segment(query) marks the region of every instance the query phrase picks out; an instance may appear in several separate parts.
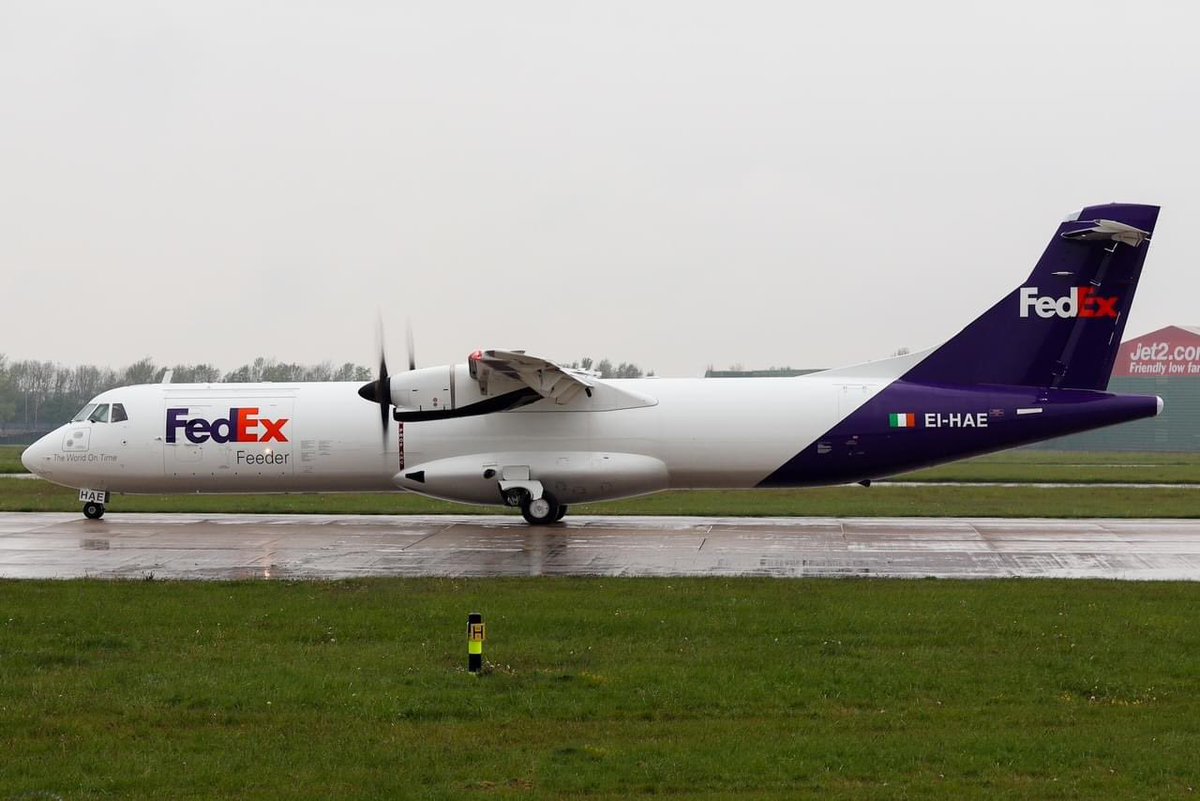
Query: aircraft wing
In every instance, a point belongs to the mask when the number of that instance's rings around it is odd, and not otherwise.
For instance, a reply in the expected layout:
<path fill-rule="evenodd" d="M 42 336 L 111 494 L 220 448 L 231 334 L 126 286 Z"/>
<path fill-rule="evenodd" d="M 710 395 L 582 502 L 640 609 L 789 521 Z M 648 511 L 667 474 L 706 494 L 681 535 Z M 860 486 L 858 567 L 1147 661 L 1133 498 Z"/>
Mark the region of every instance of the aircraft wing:
<path fill-rule="evenodd" d="M 528 355 L 521 351 L 483 350 L 470 355 L 470 373 L 479 383 L 482 391 L 487 394 L 489 385 L 497 375 L 522 383 L 557 404 L 567 404 L 583 393 L 591 396 L 595 383 L 591 375 L 583 371 L 563 367 L 546 359 Z"/>

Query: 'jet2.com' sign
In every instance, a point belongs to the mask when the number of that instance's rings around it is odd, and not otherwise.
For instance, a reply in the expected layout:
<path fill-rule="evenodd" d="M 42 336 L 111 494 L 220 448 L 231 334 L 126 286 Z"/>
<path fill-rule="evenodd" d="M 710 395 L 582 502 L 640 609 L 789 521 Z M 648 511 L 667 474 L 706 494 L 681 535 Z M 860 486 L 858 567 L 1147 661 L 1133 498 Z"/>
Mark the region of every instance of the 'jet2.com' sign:
<path fill-rule="evenodd" d="M 1200 335 L 1179 327 L 1171 326 L 1124 343 L 1115 362 L 1113 376 L 1118 377 L 1200 377 Z"/>

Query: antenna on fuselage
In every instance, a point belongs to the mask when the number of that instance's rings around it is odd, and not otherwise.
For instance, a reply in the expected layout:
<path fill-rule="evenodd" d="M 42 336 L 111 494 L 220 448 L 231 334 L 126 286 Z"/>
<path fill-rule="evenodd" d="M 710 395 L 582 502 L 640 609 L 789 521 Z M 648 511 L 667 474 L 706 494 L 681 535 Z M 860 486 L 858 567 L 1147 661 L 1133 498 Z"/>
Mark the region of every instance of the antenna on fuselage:
<path fill-rule="evenodd" d="M 164 372 L 160 383 L 165 384 L 171 383 L 173 375 L 173 369 L 166 369 Z"/>

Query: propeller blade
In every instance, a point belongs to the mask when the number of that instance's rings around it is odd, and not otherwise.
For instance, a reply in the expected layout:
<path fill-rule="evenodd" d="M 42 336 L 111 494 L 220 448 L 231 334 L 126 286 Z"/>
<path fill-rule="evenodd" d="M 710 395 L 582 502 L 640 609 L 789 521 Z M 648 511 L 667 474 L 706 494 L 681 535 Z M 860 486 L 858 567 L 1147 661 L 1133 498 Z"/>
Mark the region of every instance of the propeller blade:
<path fill-rule="evenodd" d="M 414 341 L 411 318 L 406 321 L 406 339 L 408 359 L 408 368 L 410 371 L 416 368 Z"/>
<path fill-rule="evenodd" d="M 379 404 L 381 424 L 385 438 L 389 429 L 390 408 L 390 381 L 385 356 L 381 349 L 379 377 L 376 383 L 375 394 L 375 401 Z"/>
<path fill-rule="evenodd" d="M 359 396 L 366 400 L 378 404 L 380 412 L 381 432 L 385 450 L 390 423 L 391 409 L 390 379 L 386 359 L 382 315 L 377 318 L 376 342 L 377 350 L 379 354 L 379 369 L 377 379 L 361 386 L 358 391 Z"/>

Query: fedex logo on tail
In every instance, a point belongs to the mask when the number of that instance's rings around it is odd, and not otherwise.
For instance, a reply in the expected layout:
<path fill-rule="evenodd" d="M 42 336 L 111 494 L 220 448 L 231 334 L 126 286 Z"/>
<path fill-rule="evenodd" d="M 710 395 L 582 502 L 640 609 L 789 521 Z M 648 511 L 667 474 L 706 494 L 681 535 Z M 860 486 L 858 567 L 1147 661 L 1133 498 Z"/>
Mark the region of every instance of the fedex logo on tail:
<path fill-rule="evenodd" d="M 210 441 L 221 444 L 232 442 L 288 442 L 283 430 L 284 425 L 290 421 L 286 418 L 272 419 L 258 417 L 259 407 L 230 408 L 228 417 L 210 421 L 201 417 L 188 418 L 189 408 L 167 408 L 165 439 L 167 443 L 176 443 L 179 429 L 183 429 L 186 438 L 190 443 L 199 444 Z"/>
<path fill-rule="evenodd" d="M 1022 287 L 1019 292 L 1020 317 L 1025 318 L 1029 317 L 1031 311 L 1041 318 L 1059 317 L 1064 318 L 1116 318 L 1118 314 L 1116 307 L 1120 296 L 1103 297 L 1096 294 L 1092 286 L 1071 287 L 1068 296 L 1057 298 L 1046 296 L 1038 296 L 1038 287 Z"/>

